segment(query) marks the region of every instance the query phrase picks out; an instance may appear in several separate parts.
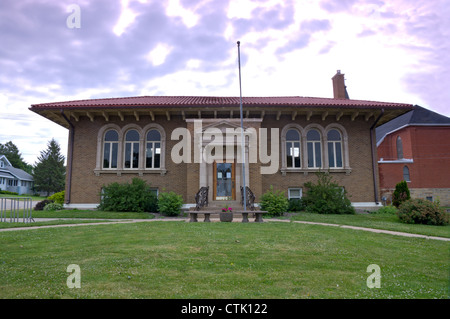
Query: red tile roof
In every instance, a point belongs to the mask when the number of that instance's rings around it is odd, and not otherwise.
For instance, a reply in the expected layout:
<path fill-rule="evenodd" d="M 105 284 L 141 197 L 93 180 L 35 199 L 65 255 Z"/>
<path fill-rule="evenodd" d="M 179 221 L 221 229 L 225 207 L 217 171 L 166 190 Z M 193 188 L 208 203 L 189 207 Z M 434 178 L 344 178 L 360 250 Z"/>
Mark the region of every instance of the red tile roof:
<path fill-rule="evenodd" d="M 168 107 L 215 107 L 240 106 L 240 97 L 196 96 L 140 96 L 138 97 L 108 98 L 45 103 L 32 105 L 30 110 L 59 109 L 86 109 L 123 108 L 134 108 L 157 107 L 161 108 Z M 363 108 L 380 108 L 407 109 L 412 108 L 412 104 L 381 102 L 358 100 L 309 97 L 288 96 L 284 97 L 243 97 L 243 105 L 250 106 L 262 106 L 321 107 Z"/>

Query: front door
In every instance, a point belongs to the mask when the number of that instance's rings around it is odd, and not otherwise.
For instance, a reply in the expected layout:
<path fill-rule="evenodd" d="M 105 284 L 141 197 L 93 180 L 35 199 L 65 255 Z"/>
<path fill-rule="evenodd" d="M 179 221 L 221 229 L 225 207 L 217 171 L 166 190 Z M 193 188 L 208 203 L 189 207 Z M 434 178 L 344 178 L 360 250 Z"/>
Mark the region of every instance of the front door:
<path fill-rule="evenodd" d="M 222 163 L 214 162 L 213 166 L 214 168 L 214 200 L 235 200 L 235 166 L 234 162 L 232 163 Z"/>

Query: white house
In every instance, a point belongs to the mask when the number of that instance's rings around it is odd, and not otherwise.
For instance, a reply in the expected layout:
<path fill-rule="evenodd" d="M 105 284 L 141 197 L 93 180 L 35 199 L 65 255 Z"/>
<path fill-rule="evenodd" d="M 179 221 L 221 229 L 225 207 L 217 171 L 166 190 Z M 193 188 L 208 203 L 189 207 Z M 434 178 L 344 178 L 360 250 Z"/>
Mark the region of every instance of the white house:
<path fill-rule="evenodd" d="M 4 190 L 17 193 L 20 195 L 25 194 L 33 194 L 32 190 L 34 183 L 33 177 L 26 172 L 20 169 L 13 167 L 5 155 L 0 155 L 0 190 Z"/>

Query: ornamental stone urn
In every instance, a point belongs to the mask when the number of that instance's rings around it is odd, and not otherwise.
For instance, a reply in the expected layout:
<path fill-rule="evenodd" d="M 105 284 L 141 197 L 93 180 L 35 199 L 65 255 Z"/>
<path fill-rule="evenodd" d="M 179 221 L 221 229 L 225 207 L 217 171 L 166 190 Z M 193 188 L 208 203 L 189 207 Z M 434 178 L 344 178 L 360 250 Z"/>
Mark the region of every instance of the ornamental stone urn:
<path fill-rule="evenodd" d="M 232 208 L 227 206 L 227 207 L 222 208 L 222 210 L 219 214 L 221 223 L 222 222 L 232 222 L 233 218 L 233 215 Z"/>

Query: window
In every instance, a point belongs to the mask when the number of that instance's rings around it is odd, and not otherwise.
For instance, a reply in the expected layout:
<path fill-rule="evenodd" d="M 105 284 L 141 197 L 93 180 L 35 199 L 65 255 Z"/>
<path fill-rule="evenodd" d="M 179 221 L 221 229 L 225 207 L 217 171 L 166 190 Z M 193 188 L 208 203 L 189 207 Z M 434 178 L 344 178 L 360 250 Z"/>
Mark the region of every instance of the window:
<path fill-rule="evenodd" d="M 396 142 L 397 155 L 397 159 L 403 159 L 403 151 L 402 140 L 400 136 L 398 136 Z"/>
<path fill-rule="evenodd" d="M 291 199 L 301 199 L 302 197 L 302 188 L 289 188 L 288 191 L 288 198 Z"/>
<path fill-rule="evenodd" d="M 134 169 L 138 168 L 139 164 L 139 143 L 140 137 L 138 131 L 134 130 L 130 130 L 126 133 L 125 140 L 125 157 L 124 168 L 129 169 Z"/>
<path fill-rule="evenodd" d="M 158 130 L 152 129 L 147 133 L 146 140 L 146 168 L 160 168 L 161 164 L 161 135 Z"/>
<path fill-rule="evenodd" d="M 342 143 L 341 136 L 340 132 L 334 129 L 333 129 L 328 132 L 327 136 L 328 144 L 328 151 L 329 167 L 332 168 L 342 168 L 343 166 L 342 153 Z"/>
<path fill-rule="evenodd" d="M 112 169 L 117 168 L 118 146 L 119 142 L 118 144 L 119 139 L 118 134 L 115 130 L 111 130 L 107 131 L 104 137 L 104 141 L 103 162 L 103 168 L 108 169 Z"/>
<path fill-rule="evenodd" d="M 308 131 L 307 136 L 307 143 L 308 163 L 308 167 L 311 168 L 319 168 L 322 166 L 321 153 L 321 138 L 320 134 L 317 130 L 313 129 Z"/>
<path fill-rule="evenodd" d="M 301 166 L 300 153 L 300 134 L 297 130 L 293 129 L 290 129 L 286 134 L 286 162 L 287 168 L 300 168 Z"/>
<path fill-rule="evenodd" d="M 410 173 L 409 168 L 405 165 L 403 168 L 403 177 L 404 181 L 410 182 Z"/>

